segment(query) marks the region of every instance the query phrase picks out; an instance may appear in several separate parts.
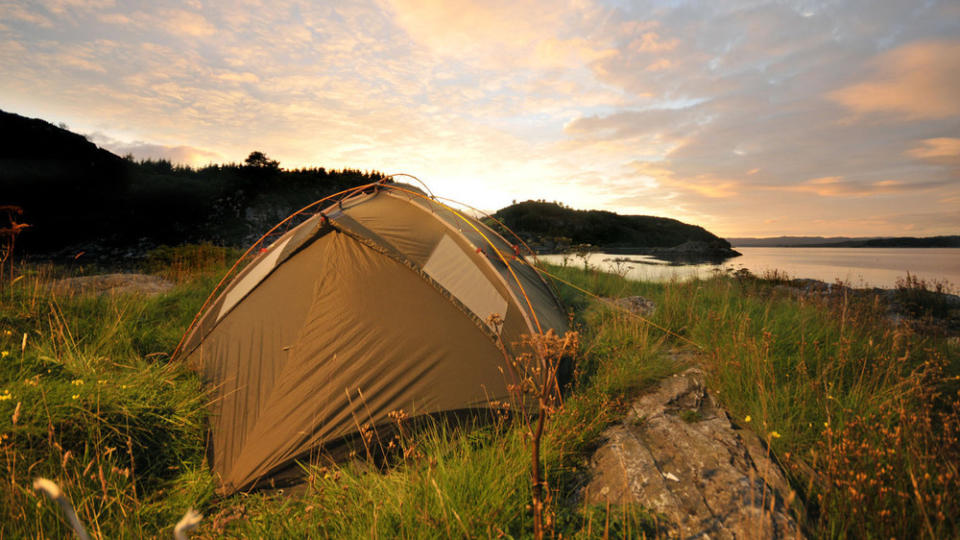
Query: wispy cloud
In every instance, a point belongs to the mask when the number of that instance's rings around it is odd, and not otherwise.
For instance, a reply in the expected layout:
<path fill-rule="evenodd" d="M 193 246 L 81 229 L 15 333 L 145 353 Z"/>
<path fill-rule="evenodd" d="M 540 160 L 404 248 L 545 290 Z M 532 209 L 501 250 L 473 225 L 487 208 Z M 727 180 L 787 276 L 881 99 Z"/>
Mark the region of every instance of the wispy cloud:
<path fill-rule="evenodd" d="M 907 151 L 906 154 L 912 157 L 938 163 L 955 165 L 960 164 L 960 138 L 944 137 L 937 137 L 923 140 L 919 142 L 919 145 Z"/>
<path fill-rule="evenodd" d="M 939 118 L 960 116 L 960 100 L 956 98 L 960 82 L 960 40 L 954 41 L 910 43 L 882 54 L 870 62 L 870 75 L 863 81 L 832 92 L 827 96 L 853 111 L 862 114 L 887 113 L 912 119 Z"/>

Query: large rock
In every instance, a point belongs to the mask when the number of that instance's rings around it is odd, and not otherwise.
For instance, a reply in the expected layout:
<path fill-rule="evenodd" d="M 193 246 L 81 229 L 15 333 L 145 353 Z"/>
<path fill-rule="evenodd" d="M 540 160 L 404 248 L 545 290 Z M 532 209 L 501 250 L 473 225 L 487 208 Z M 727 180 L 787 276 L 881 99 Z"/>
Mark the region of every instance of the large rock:
<path fill-rule="evenodd" d="M 725 413 L 705 389 L 702 372 L 693 368 L 662 381 L 654 390 L 636 399 L 623 422 L 608 429 L 604 434 L 606 441 L 595 453 L 591 461 L 591 479 L 581 492 L 587 503 L 638 504 L 664 517 L 671 538 L 796 538 L 802 535 L 787 506 L 793 498 L 788 484 L 778 467 L 769 458 L 761 442 L 751 432 L 734 428 Z"/>

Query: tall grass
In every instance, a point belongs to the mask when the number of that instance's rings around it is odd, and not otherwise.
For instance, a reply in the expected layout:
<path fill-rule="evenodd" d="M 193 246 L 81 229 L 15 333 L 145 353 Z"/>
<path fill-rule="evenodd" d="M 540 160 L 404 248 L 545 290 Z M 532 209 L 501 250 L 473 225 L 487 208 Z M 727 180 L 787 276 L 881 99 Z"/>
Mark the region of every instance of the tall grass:
<path fill-rule="evenodd" d="M 768 445 L 789 474 L 796 490 L 805 497 L 808 531 L 818 537 L 954 537 L 960 533 L 960 442 L 960 383 L 960 351 L 940 336 L 917 333 L 909 325 L 892 322 L 887 316 L 885 296 L 857 295 L 840 286 L 831 294 L 804 294 L 783 285 L 786 279 L 764 280 L 745 275 L 669 284 L 618 282 L 614 277 L 564 268 L 550 269 L 566 279 L 604 294 L 641 294 L 659 304 L 651 320 L 702 346 L 699 360 L 708 371 L 711 387 L 740 424 L 750 426 Z M 913 296 L 928 300 L 934 293 L 913 291 Z"/>
<path fill-rule="evenodd" d="M 316 459 L 303 465 L 306 483 L 293 494 L 269 491 L 218 498 L 204 459 L 205 393 L 199 377 L 167 357 L 230 258 L 186 252 L 154 258 L 149 269 L 178 281 L 173 291 L 157 296 L 53 296 L 44 271 L 30 272 L 0 293 L 0 506 L 0 537 L 58 537 L 70 534 L 58 512 L 29 489 L 34 476 L 47 476 L 61 484 L 94 536 L 128 538 L 168 535 L 177 518 L 191 505 L 206 514 L 195 537 L 530 537 L 532 533 L 529 424 L 503 409 L 493 409 L 487 422 L 469 426 L 437 421 L 409 430 L 398 415 L 396 430 L 379 441 L 388 457 L 333 464 Z M 550 267 L 550 271 L 601 296 L 643 295 L 658 304 L 650 320 L 674 336 L 566 287 L 560 291 L 574 311 L 581 346 L 570 386 L 546 423 L 542 444 L 545 518 L 558 536 L 577 538 L 657 536 L 656 518 L 642 508 L 585 507 L 575 495 L 586 474 L 586 460 L 604 428 L 621 418 L 630 400 L 647 385 L 693 361 L 703 366 L 715 391 L 738 423 L 757 432 L 787 471 L 806 514 L 805 530 L 815 537 L 955 537 L 960 533 L 958 413 L 958 350 L 943 339 L 888 322 L 882 300 L 842 295 L 800 295 L 782 284 L 744 276 L 652 285 L 590 270 Z"/>
<path fill-rule="evenodd" d="M 147 299 L 138 295 L 60 296 L 51 293 L 47 276 L 42 270 L 12 284 L 0 294 L 0 456 L 4 458 L 0 470 L 0 537 L 27 535 L 59 537 L 71 534 L 56 511 L 43 504 L 30 487 L 34 476 L 54 478 L 72 500 L 79 516 L 95 536 L 140 538 L 161 532 L 198 499 L 210 498 L 210 480 L 202 462 L 205 397 L 198 377 L 168 360 L 166 354 L 179 337 L 210 284 L 203 279 L 161 296 Z"/>

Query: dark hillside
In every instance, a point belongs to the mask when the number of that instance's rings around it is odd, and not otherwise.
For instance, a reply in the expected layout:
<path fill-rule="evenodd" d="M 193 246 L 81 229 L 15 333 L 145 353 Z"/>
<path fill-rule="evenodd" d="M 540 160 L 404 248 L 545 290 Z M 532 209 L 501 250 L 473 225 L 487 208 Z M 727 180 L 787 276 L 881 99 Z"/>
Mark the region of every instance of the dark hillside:
<path fill-rule="evenodd" d="M 18 252 L 46 255 L 72 255 L 76 252 L 137 254 L 161 244 L 211 241 L 222 245 L 246 246 L 293 211 L 332 193 L 382 177 L 379 173 L 354 170 L 331 171 L 321 168 L 287 170 L 257 151 L 243 164 L 212 165 L 198 169 L 175 165 L 165 160 L 137 162 L 114 155 L 90 142 L 82 136 L 43 121 L 0 111 L 0 205 L 17 205 L 25 210 L 21 220 L 32 225 L 18 240 Z"/>
<path fill-rule="evenodd" d="M 24 221 L 33 225 L 23 237 L 24 244 L 39 246 L 51 245 L 54 238 L 61 242 L 73 242 L 92 236 L 101 236 L 119 225 L 110 210 L 122 203 L 131 175 L 130 164 L 121 158 L 91 143 L 81 136 L 46 122 L 0 111 L 0 204 L 14 204 L 25 209 Z"/>
<path fill-rule="evenodd" d="M 612 212 L 596 210 L 576 210 L 554 203 L 539 201 L 525 201 L 499 210 L 494 216 L 527 240 L 537 242 L 546 250 L 559 249 L 565 245 L 588 244 L 607 250 L 639 248 L 673 248 L 689 243 L 709 250 L 730 251 L 730 244 L 701 227 L 683 223 L 674 219 L 650 216 L 620 215 Z"/>

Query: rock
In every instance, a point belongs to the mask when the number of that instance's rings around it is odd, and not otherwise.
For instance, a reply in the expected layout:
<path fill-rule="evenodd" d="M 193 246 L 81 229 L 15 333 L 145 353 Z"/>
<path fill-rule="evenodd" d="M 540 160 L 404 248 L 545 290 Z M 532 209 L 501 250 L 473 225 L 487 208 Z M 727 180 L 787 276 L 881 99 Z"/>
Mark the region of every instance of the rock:
<path fill-rule="evenodd" d="M 704 386 L 702 371 L 692 367 L 681 374 L 665 379 L 652 391 L 637 398 L 623 422 L 608 429 L 604 434 L 606 441 L 591 458 L 591 479 L 580 493 L 587 503 L 639 504 L 665 518 L 670 537 L 691 538 L 793 538 L 802 536 L 785 502 L 792 499 L 790 488 L 781 471 L 766 454 L 762 443 L 751 432 L 735 428 Z"/>
<path fill-rule="evenodd" d="M 606 299 L 613 304 L 632 313 L 645 316 L 649 316 L 654 312 L 656 307 L 654 302 L 641 296 L 631 296 L 613 299 Z"/>
<path fill-rule="evenodd" d="M 713 242 L 695 241 L 691 240 L 672 247 L 649 248 L 649 252 L 659 258 L 681 261 L 691 260 L 696 261 L 701 260 L 705 261 L 718 260 L 723 260 L 742 255 L 741 253 L 734 250 L 727 244 Z"/>
<path fill-rule="evenodd" d="M 65 294 L 69 295 L 82 294 L 101 294 L 138 293 L 148 295 L 153 295 L 168 292 L 174 284 L 155 275 L 123 273 L 115 273 L 62 279 L 52 283 L 51 290 L 56 294 Z"/>

